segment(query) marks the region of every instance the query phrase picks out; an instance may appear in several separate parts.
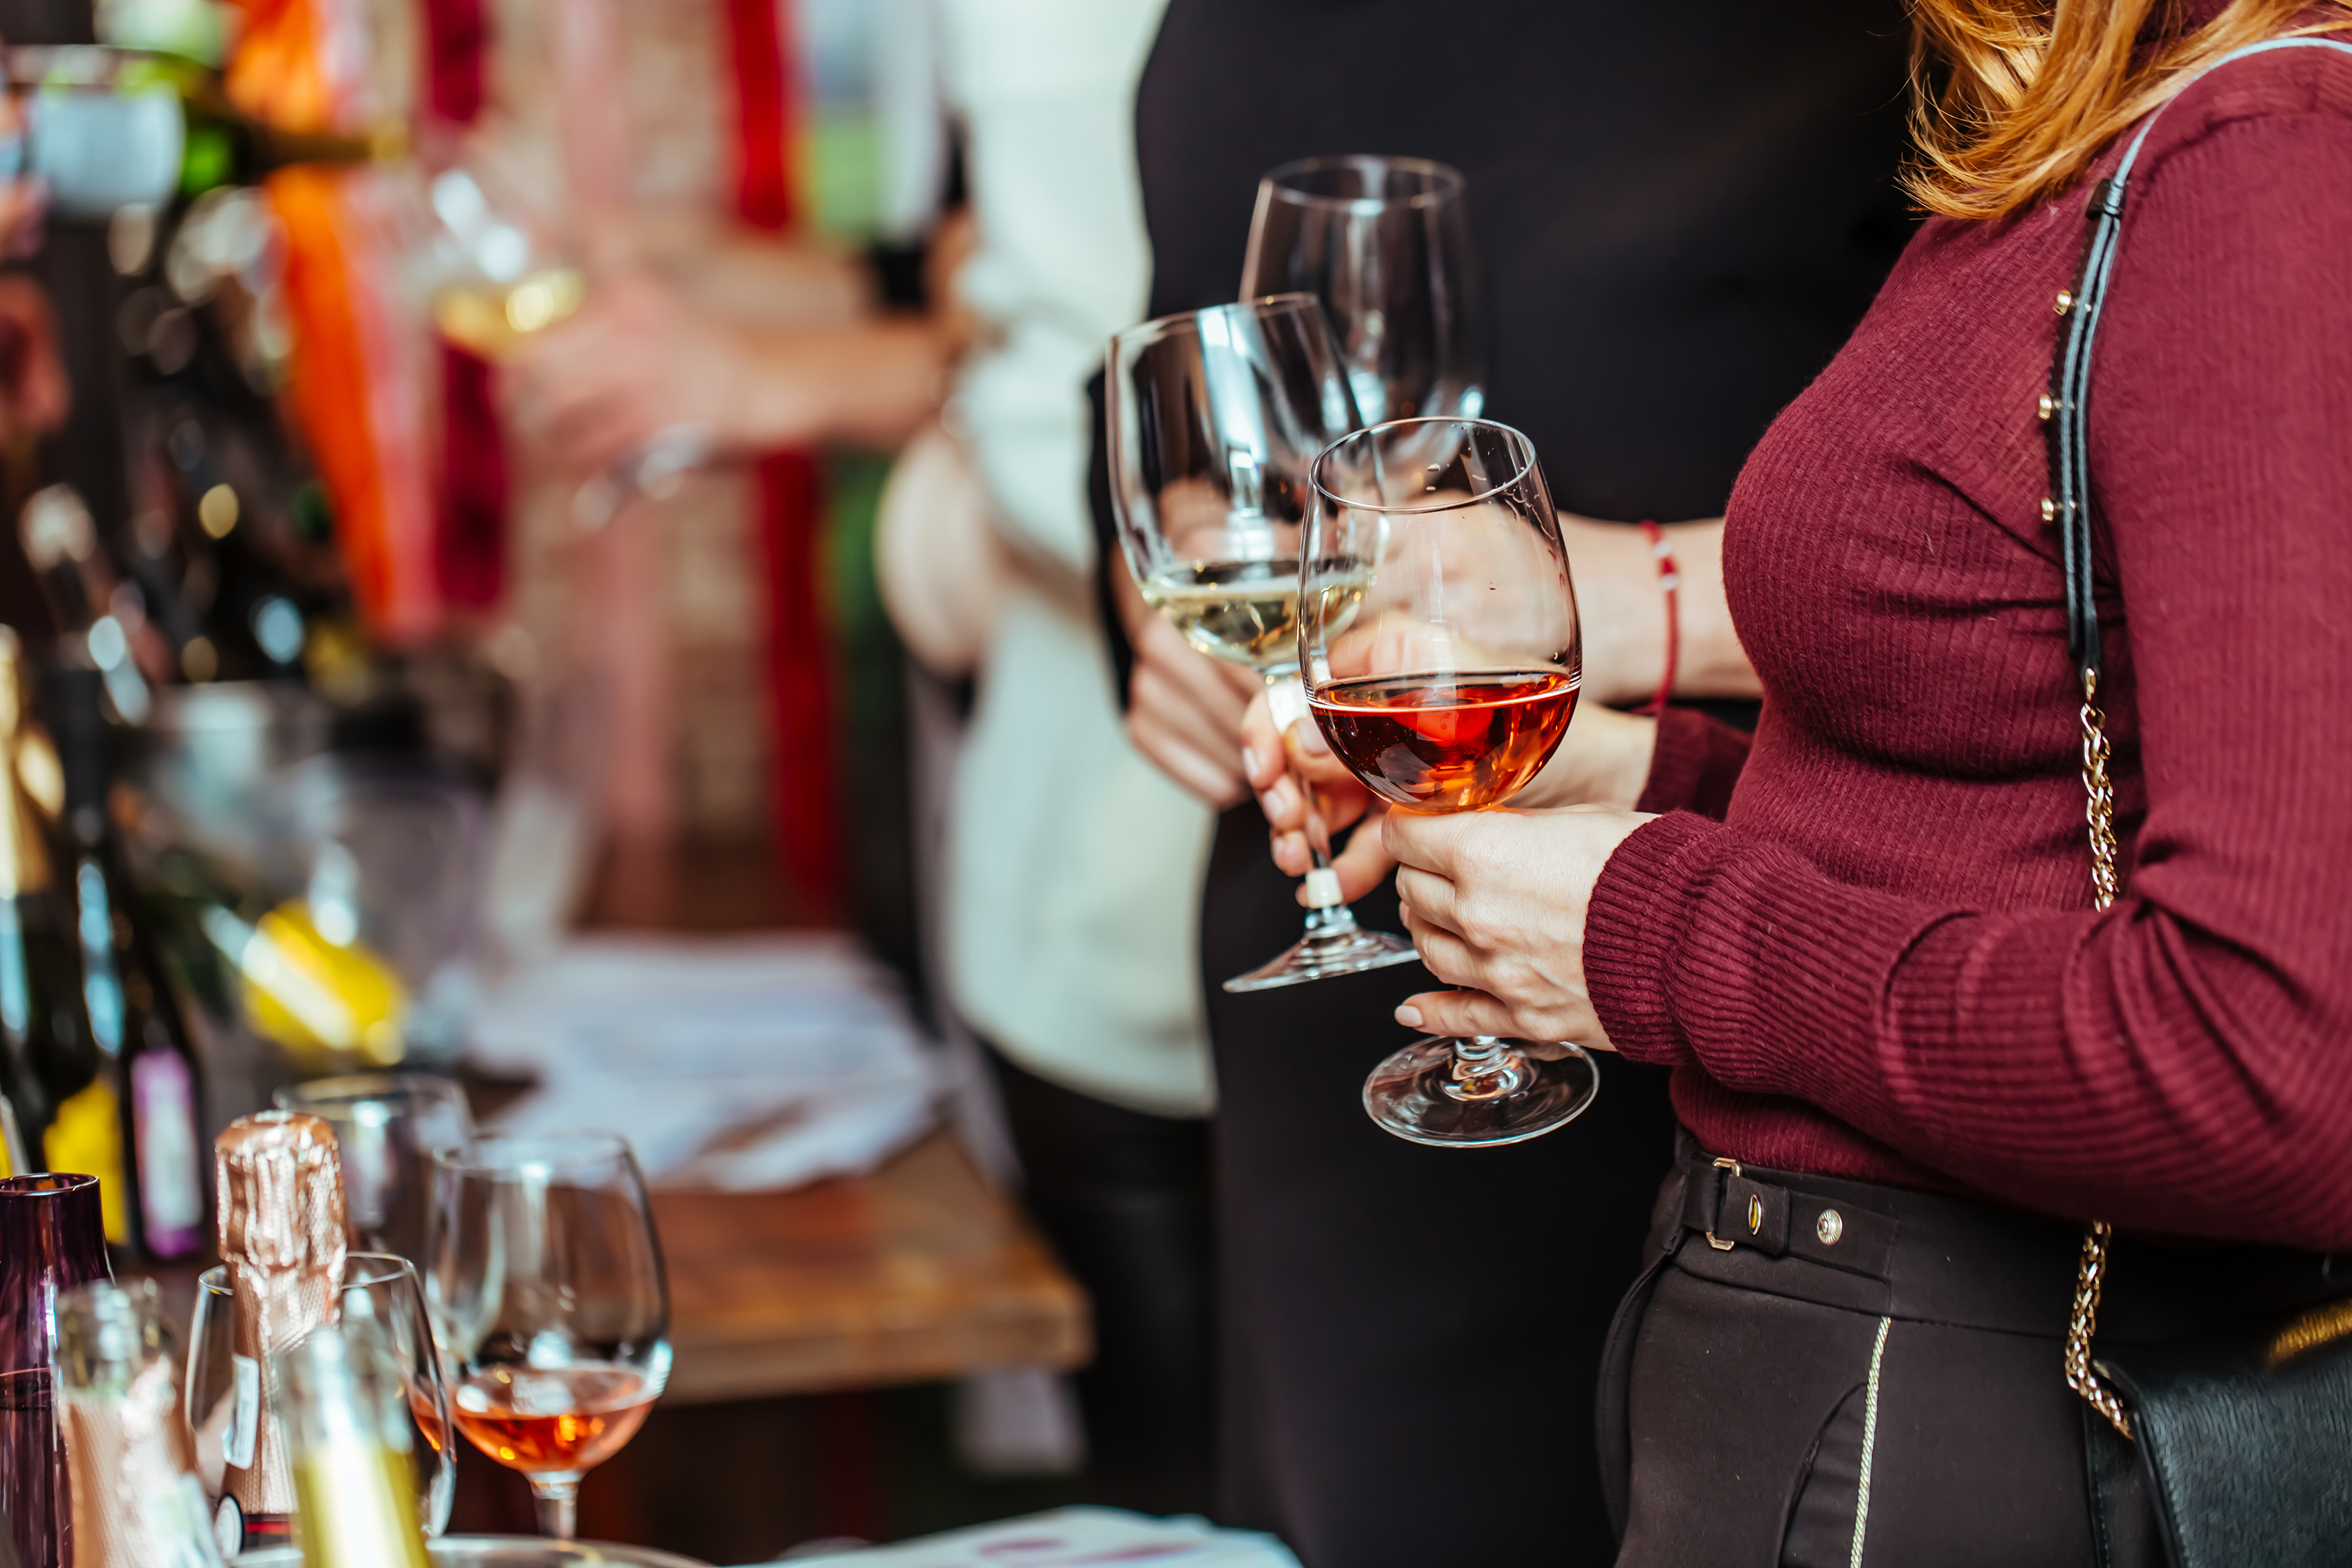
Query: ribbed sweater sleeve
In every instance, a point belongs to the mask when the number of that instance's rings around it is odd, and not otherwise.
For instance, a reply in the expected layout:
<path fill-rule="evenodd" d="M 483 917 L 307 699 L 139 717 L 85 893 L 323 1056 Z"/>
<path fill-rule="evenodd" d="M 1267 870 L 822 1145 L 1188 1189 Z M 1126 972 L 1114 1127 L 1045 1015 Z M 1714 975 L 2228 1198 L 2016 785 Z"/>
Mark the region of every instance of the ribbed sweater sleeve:
<path fill-rule="evenodd" d="M 1650 771 L 1635 810 L 1653 813 L 1684 810 L 1720 821 L 1725 816 L 1733 789 L 1748 755 L 1750 736 L 1702 714 L 1670 706 L 1660 716 Z"/>
<path fill-rule="evenodd" d="M 2352 118 L 2313 102 L 2305 109 L 2223 119 L 2166 149 L 2136 177 L 2089 402 L 2095 495 L 2125 620 L 2147 807 L 2125 896 L 2109 911 L 1993 912 L 1845 883 L 1761 836 L 1679 813 L 1644 826 L 1619 848 L 1596 887 L 1587 930 L 1586 973 L 1612 1041 L 1635 1060 L 1696 1065 L 1730 1091 L 1805 1100 L 1882 1144 L 1972 1186 L 2030 1207 L 2147 1228 L 2342 1248 L 2352 1239 Z M 1920 822 L 1918 832 L 1966 841 L 1966 824 Z"/>

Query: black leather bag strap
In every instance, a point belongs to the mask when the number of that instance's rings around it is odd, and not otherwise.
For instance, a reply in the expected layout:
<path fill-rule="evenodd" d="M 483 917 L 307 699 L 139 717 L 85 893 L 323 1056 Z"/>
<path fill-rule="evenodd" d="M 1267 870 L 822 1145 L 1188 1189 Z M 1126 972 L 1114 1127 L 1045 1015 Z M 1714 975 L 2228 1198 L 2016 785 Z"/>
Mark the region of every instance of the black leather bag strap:
<path fill-rule="evenodd" d="M 2111 1228 L 2097 1222 L 2086 1236 L 2064 1365 L 2068 1381 L 2097 1414 L 2088 1453 L 2102 1563 L 2139 1562 L 2148 1543 L 2137 1537 L 2141 1492 L 2119 1465 L 2115 1433 L 2134 1440 L 2168 1558 L 2181 1568 L 2269 1568 L 2340 1563 L 2352 1534 L 2352 1304 L 2343 1303 L 2265 1333 L 2236 1337 L 2203 1335 L 2113 1363 L 2090 1358 Z M 2109 294 L 2131 173 L 2162 109 L 2142 122 L 2113 173 L 2093 185 L 2084 213 L 2090 225 L 2076 284 L 2053 302 L 2063 320 L 2042 405 L 2052 488 L 2042 505 L 2043 521 L 2060 529 L 2069 641 L 2083 691 L 2084 769 L 2095 905 L 2105 909 L 2117 894 L 2103 713 L 2098 702 L 2102 656 L 2093 554 L 2088 422 L 2094 341 Z M 2352 45 L 2315 37 L 2260 42 L 2221 57 L 2205 70 L 2282 48 L 2326 48 L 2352 56 Z"/>

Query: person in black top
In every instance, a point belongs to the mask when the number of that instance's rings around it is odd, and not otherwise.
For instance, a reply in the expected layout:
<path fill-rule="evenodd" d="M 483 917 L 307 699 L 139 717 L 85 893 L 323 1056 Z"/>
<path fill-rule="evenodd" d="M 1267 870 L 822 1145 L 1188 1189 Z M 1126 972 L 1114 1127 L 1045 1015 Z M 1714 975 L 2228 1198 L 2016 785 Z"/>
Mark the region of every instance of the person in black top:
<path fill-rule="evenodd" d="M 1233 299 L 1259 174 L 1297 156 L 1367 152 L 1433 158 L 1463 170 L 1494 328 L 1486 412 L 1532 436 L 1561 511 L 1620 522 L 1718 517 L 1743 458 L 1773 416 L 1826 363 L 1869 303 L 1910 232 L 1895 178 L 1904 154 L 1909 32 L 1899 0 L 1838 0 L 1793 11 L 1716 0 L 1670 6 L 1519 0 L 1172 0 L 1139 91 L 1138 149 L 1155 265 L 1153 316 Z M 1413 966 L 1254 995 L 1227 996 L 1217 983 L 1288 945 L 1299 925 L 1292 884 L 1268 860 L 1265 817 L 1245 798 L 1223 817 L 1204 894 L 1201 956 L 1217 1062 L 1222 1518 L 1278 1531 L 1310 1568 L 1604 1564 L 1615 1555 L 1592 1436 L 1595 1374 L 1613 1310 L 1635 1272 L 1650 1201 L 1675 1153 L 1664 1073 L 1610 1060 L 1594 1109 L 1550 1136 L 1512 1147 L 1450 1152 L 1398 1142 L 1367 1120 L 1358 1096 L 1367 1069 L 1407 1037 L 1391 1010 L 1431 981 Z M 1657 682 L 1665 632 L 1656 572 L 1636 534 L 1570 527 L 1588 635 L 1587 695 L 1632 701 Z M 1685 535 L 1685 695 L 1738 695 L 1744 668 L 1706 586 L 1718 528 Z M 1157 709 L 1130 716 L 1140 746 L 1154 721 L 1239 777 L 1237 737 Z M 1368 925 L 1402 930 L 1391 887 L 1356 903 Z M 1107 573 L 1118 566 L 1099 461 L 1095 500 Z"/>

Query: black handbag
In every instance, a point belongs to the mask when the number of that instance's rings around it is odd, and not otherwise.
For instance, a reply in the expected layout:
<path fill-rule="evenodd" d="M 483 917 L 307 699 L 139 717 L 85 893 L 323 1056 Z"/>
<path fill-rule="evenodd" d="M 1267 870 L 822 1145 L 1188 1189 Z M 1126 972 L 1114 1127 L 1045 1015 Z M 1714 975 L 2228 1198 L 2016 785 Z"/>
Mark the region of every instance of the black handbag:
<path fill-rule="evenodd" d="M 2211 1332 L 2094 1358 L 2092 1350 L 2112 1228 L 2097 1222 L 2086 1233 L 2063 1367 L 2070 1385 L 2084 1397 L 2087 1469 L 2101 1568 L 2296 1568 L 2352 1563 L 2352 1298 L 2253 1328 Z M 2093 345 L 2116 256 L 2130 173 L 2161 108 L 2142 125 L 2113 173 L 2093 187 L 2085 213 L 2091 225 L 2079 279 L 2053 306 L 2063 320 L 2042 413 L 2049 445 L 2053 489 L 2042 514 L 2061 531 L 2070 643 L 2082 685 L 2083 768 L 2095 907 L 2107 908 L 2118 891 L 2108 752 L 2099 694 L 2101 655 L 2092 565 L 2086 409 Z M 2352 46 L 2313 37 L 2261 42 L 2224 56 L 2207 69 L 2277 48 L 2328 48 L 2352 56 Z"/>

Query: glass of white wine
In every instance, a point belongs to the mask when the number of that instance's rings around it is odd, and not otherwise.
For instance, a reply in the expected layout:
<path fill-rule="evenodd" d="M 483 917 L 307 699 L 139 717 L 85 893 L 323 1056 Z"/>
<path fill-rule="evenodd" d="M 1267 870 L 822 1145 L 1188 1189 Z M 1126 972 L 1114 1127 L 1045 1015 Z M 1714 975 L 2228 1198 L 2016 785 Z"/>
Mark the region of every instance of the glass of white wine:
<path fill-rule="evenodd" d="M 446 340 L 493 363 L 513 355 L 530 339 L 571 319 L 588 302 L 589 281 L 548 202 L 527 194 L 550 183 L 508 163 L 487 143 L 473 146 L 468 159 L 441 172 L 429 182 L 430 231 L 416 251 L 436 327 Z M 572 518 L 585 532 L 600 528 L 638 494 L 662 498 L 675 492 L 686 474 L 709 463 L 716 451 L 709 429 L 698 422 L 683 422 L 663 427 L 619 462 L 583 481 L 572 500 Z"/>
<path fill-rule="evenodd" d="M 1312 294 L 1291 293 L 1164 318 L 1118 335 L 1108 351 L 1107 403 L 1112 496 L 1123 552 L 1142 597 L 1202 652 L 1260 674 L 1277 725 L 1286 729 L 1307 714 L 1297 667 L 1300 577 L 1299 538 L 1315 457 L 1332 442 L 1360 427 L 1357 407 L 1322 308 Z M 1301 941 L 1263 966 L 1223 982 L 1227 991 L 1255 991 L 1414 961 L 1413 946 L 1400 936 L 1361 928 L 1340 895 L 1339 880 L 1318 833 L 1307 884 L 1311 906 Z M 1317 574 L 1328 617 L 1343 617 L 1364 585 L 1342 572 Z"/>

